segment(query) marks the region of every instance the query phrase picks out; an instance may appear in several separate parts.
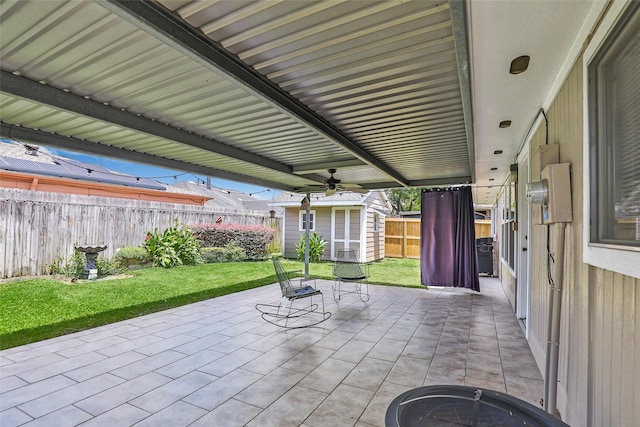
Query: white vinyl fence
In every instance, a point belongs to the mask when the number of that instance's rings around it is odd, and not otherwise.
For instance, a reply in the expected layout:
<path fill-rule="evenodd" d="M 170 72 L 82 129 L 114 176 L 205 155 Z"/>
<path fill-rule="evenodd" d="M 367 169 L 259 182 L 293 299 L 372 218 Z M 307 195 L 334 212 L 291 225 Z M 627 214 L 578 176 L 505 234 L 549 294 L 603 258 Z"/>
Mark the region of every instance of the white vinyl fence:
<path fill-rule="evenodd" d="M 281 224 L 281 218 L 270 219 L 268 213 L 244 211 L 227 211 L 209 207 L 67 194 L 30 191 L 16 189 L 0 188 L 0 278 L 6 278 L 19 276 L 48 274 L 50 264 L 60 259 L 65 259 L 73 254 L 75 244 L 105 244 L 109 247 L 99 257 L 111 258 L 119 247 L 141 245 L 147 232 L 156 229 L 162 230 L 173 225 L 177 217 L 179 226 L 202 224 L 213 224 L 220 216 L 225 223 L 272 226 L 276 231 L 275 239 L 279 239 L 278 235 Z"/>

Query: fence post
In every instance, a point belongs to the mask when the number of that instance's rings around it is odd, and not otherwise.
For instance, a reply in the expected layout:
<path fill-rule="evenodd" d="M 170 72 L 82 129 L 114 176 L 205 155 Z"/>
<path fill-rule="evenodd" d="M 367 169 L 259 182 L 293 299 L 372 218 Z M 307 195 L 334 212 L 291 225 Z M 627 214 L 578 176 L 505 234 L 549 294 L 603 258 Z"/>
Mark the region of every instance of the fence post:
<path fill-rule="evenodd" d="M 402 254 L 402 258 L 406 258 L 407 256 L 407 221 L 403 221 L 402 223 L 403 233 L 403 237 Z"/>

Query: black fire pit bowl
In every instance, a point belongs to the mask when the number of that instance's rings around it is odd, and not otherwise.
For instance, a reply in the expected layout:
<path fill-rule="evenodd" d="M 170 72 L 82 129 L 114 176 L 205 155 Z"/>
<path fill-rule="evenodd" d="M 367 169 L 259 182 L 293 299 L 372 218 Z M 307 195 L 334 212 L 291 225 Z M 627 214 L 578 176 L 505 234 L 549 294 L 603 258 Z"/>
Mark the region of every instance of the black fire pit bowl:
<path fill-rule="evenodd" d="M 569 427 L 564 422 L 548 413 L 524 401 L 500 392 L 473 387 L 449 385 L 437 385 L 418 388 L 405 392 L 394 399 L 389 406 L 386 413 L 385 422 L 386 427 L 485 427 L 517 426 L 538 427 Z"/>

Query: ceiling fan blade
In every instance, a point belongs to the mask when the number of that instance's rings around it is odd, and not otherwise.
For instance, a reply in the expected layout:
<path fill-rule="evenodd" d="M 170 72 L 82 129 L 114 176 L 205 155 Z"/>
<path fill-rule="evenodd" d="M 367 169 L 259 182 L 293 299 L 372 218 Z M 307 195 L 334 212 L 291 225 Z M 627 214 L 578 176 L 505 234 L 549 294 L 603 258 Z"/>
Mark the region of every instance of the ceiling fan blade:
<path fill-rule="evenodd" d="M 302 193 L 320 193 L 325 191 L 326 187 L 323 185 L 319 185 L 315 186 L 309 186 L 298 188 L 297 188 L 293 191 L 296 193 L 304 194 Z"/>
<path fill-rule="evenodd" d="M 348 191 L 354 192 L 362 194 L 365 194 L 369 192 L 369 190 L 362 188 L 349 188 Z"/>

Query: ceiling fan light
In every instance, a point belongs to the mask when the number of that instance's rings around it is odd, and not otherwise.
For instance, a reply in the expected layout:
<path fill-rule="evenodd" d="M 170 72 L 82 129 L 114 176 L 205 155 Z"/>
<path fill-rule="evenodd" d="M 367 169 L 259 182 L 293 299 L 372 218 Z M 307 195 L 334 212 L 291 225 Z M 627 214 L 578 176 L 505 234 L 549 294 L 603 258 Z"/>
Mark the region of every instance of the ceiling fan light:
<path fill-rule="evenodd" d="M 326 196 L 330 196 L 336 193 L 337 190 L 336 189 L 334 185 L 333 188 L 328 188 L 325 193 Z"/>

